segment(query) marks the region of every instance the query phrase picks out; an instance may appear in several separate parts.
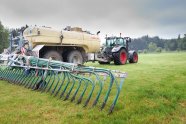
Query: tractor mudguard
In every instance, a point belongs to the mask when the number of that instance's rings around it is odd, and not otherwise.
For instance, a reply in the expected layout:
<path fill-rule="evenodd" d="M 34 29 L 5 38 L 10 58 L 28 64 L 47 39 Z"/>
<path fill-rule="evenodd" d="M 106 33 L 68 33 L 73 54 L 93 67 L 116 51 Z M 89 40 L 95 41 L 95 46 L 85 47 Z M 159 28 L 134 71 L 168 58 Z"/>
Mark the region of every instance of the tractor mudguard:
<path fill-rule="evenodd" d="M 125 48 L 122 46 L 115 46 L 111 51 L 112 53 L 117 52 L 122 48 Z"/>

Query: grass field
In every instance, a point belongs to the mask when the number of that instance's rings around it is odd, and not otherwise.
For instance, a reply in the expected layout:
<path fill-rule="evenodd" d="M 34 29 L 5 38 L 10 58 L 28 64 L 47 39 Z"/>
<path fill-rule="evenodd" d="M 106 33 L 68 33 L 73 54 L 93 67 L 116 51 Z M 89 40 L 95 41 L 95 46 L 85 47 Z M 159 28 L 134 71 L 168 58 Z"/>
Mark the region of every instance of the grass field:
<path fill-rule="evenodd" d="M 97 63 L 87 63 L 86 65 L 124 71 L 128 73 L 128 76 L 124 84 L 118 101 L 113 114 L 107 115 L 108 108 L 103 110 L 104 111 L 100 111 L 98 106 L 94 108 L 89 107 L 83 109 L 82 104 L 78 105 L 69 101 L 63 101 L 49 95 L 45 93 L 35 92 L 20 86 L 10 84 L 5 81 L 0 81 L 0 124 L 17 123 L 35 124 L 48 123 L 67 123 L 71 124 L 75 123 L 80 124 L 98 123 L 121 124 L 129 123 L 134 124 L 140 123 L 145 124 L 153 123 L 158 124 L 163 123 L 182 124 L 186 124 L 186 52 L 182 52 L 178 53 L 172 53 L 150 54 L 139 54 L 139 62 L 136 64 L 129 64 L 121 66 L 109 65 L 100 65 Z"/>

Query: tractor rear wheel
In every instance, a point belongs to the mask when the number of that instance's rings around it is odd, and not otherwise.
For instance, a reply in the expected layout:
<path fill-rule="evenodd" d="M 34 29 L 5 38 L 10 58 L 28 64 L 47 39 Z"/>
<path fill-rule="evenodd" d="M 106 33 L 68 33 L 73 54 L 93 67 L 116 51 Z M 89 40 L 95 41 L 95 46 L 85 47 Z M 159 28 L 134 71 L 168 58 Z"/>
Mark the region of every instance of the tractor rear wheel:
<path fill-rule="evenodd" d="M 133 54 L 131 56 L 130 54 L 129 63 L 137 63 L 138 61 L 138 56 L 137 52 L 133 52 Z"/>
<path fill-rule="evenodd" d="M 74 50 L 70 52 L 67 56 L 67 62 L 71 63 L 82 64 L 83 64 L 83 57 L 80 51 L 76 50 Z"/>
<path fill-rule="evenodd" d="M 118 65 L 122 65 L 126 64 L 127 60 L 128 56 L 127 58 L 127 53 L 125 49 L 121 49 L 121 50 L 115 53 L 113 53 L 114 64 Z"/>
<path fill-rule="evenodd" d="M 62 56 L 56 51 L 52 50 L 48 52 L 43 56 L 43 58 L 50 59 L 54 60 L 63 61 Z"/>

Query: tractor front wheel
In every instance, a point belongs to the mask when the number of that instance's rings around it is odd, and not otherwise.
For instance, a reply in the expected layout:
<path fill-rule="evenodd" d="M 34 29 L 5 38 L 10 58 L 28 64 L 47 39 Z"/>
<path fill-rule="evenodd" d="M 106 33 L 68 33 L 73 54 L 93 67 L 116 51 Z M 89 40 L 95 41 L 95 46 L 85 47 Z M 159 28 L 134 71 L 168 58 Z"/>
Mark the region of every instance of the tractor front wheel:
<path fill-rule="evenodd" d="M 121 49 L 121 50 L 115 53 L 113 53 L 114 64 L 118 65 L 122 65 L 126 64 L 127 60 L 128 56 L 127 58 L 127 53 L 125 49 Z"/>

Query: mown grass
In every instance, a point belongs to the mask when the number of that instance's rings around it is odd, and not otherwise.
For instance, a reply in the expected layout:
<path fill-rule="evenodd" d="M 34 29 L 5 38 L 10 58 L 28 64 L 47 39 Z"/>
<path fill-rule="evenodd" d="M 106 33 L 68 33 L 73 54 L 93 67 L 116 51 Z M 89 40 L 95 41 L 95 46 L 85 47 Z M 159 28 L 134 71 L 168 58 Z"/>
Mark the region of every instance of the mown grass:
<path fill-rule="evenodd" d="M 99 106 L 92 108 L 89 106 L 83 109 L 82 104 L 78 105 L 69 101 L 63 101 L 57 98 L 45 93 L 35 92 L 20 86 L 10 84 L 6 81 L 0 81 L 0 123 L 40 123 L 70 123 L 68 124 L 76 123 L 80 124 L 81 123 L 85 124 L 92 123 L 108 123 L 119 124 L 130 123 L 134 124 L 139 123 L 145 124 L 146 123 L 153 123 L 157 124 L 162 123 L 182 123 L 186 123 L 186 52 L 181 53 L 172 53 L 150 54 L 139 54 L 139 62 L 136 64 L 129 64 L 121 66 L 115 66 L 114 64 L 108 65 L 100 65 L 97 63 L 87 63 L 86 65 L 124 71 L 128 73 L 128 76 L 124 84 L 118 101 L 113 114 L 107 116 L 108 107 L 102 111 L 99 110 Z"/>

